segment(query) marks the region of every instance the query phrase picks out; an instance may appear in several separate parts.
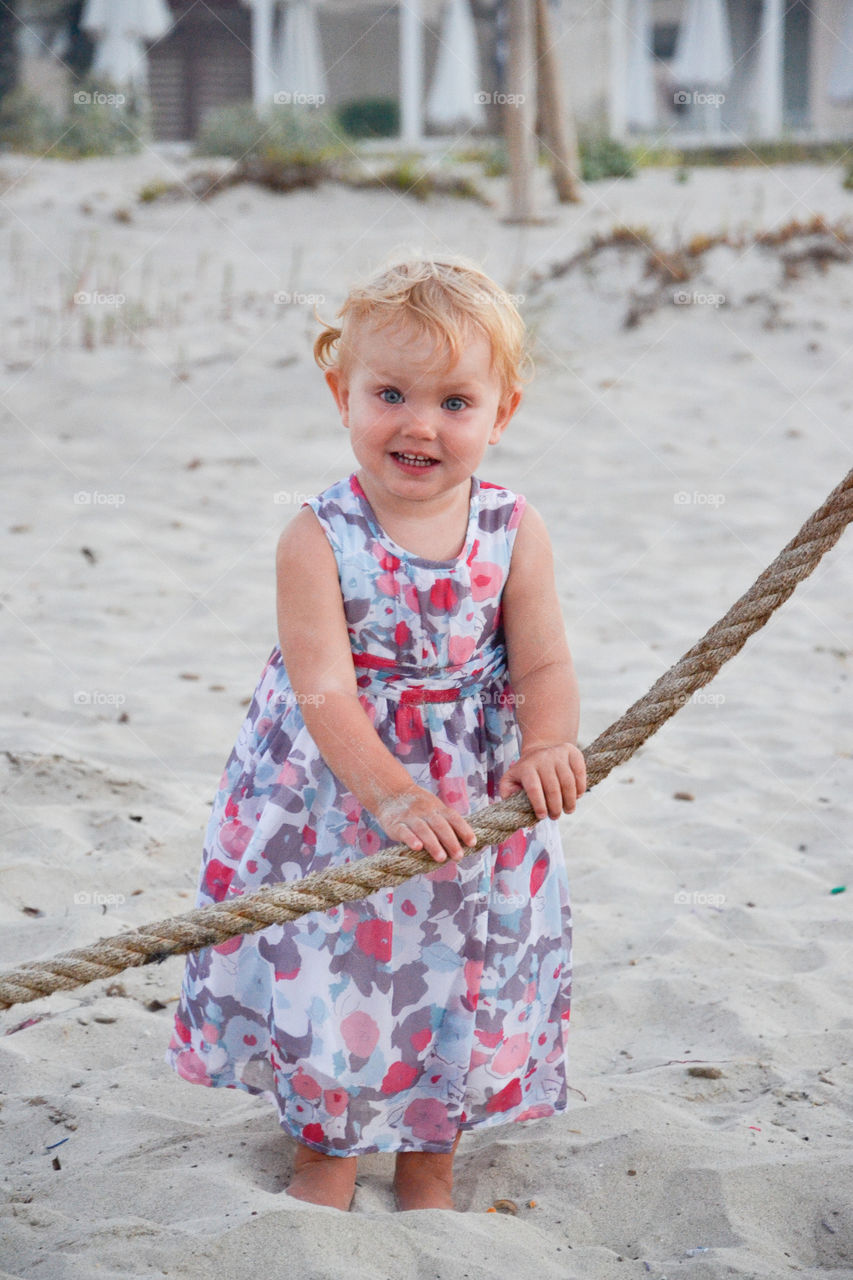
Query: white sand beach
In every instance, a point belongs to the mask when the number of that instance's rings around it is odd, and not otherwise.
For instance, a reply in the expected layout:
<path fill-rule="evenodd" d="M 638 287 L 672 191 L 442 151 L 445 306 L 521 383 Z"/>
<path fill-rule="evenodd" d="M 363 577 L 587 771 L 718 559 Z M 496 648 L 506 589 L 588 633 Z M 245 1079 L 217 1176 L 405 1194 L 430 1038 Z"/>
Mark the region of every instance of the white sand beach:
<path fill-rule="evenodd" d="M 163 148 L 130 158 L 73 162 L 0 157 L 3 515 L 0 965 L 41 958 L 191 907 L 208 807 L 258 674 L 275 640 L 273 556 L 277 535 L 302 500 L 353 469 L 347 438 L 311 352 L 313 298 L 329 318 L 354 277 L 400 247 L 469 253 L 515 294 L 536 335 L 537 376 L 481 476 L 525 493 L 550 526 L 561 600 L 582 691 L 581 746 L 590 743 L 731 605 L 853 465 L 853 266 L 850 259 L 794 258 L 746 242 L 792 221 L 853 219 L 853 193 L 842 190 L 839 165 L 696 169 L 682 183 L 666 168 L 585 186 L 582 205 L 557 206 L 540 171 L 543 224 L 524 229 L 504 223 L 505 179 L 483 181 L 496 206 L 327 186 L 284 196 L 244 184 L 204 202 L 137 201 L 141 186 L 201 167 Z M 390 1155 L 364 1158 L 351 1213 L 312 1208 L 284 1196 L 293 1148 L 265 1099 L 187 1085 L 162 1063 L 184 963 L 181 957 L 15 1008 L 0 1016 L 2 1163 L 0 1275 L 65 1280 L 123 1277 L 416 1277 L 420 1280 L 701 1280 L 853 1277 L 853 925 L 853 533 L 848 532 L 792 598 L 707 688 L 561 822 L 575 914 L 575 989 L 569 1045 L 570 1110 L 558 1118 L 464 1136 L 457 1159 L 457 1212 L 393 1213 Z M 679 304 L 665 302 L 625 329 L 632 291 L 650 291 L 637 248 L 612 246 L 555 279 L 550 270 L 620 224 L 646 228 L 662 249 L 726 231 L 744 245 L 705 253 Z M 487 1213 L 497 1197 L 516 1202 L 518 1214 Z"/>

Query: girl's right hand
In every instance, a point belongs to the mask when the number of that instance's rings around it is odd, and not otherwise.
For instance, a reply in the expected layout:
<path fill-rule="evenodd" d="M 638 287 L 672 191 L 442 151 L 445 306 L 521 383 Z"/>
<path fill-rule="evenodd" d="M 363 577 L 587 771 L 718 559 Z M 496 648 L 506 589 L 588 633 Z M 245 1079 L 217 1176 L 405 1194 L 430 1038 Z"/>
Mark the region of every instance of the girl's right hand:
<path fill-rule="evenodd" d="M 414 788 L 381 801 L 374 814 L 389 837 L 415 850 L 425 849 L 436 862 L 443 862 L 449 857 L 456 862 L 466 854 L 463 844 L 471 848 L 476 842 L 476 836 L 469 824 L 463 816 L 445 804 L 434 793 L 422 788 Z"/>

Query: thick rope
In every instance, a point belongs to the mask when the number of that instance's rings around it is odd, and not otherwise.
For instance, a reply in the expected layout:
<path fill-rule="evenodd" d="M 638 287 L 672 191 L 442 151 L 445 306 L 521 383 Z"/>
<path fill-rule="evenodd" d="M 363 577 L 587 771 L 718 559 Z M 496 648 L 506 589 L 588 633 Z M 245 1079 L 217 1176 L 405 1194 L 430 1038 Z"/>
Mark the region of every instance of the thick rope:
<path fill-rule="evenodd" d="M 366 858 L 291 882 L 265 886 L 256 892 L 218 904 L 202 907 L 43 961 L 31 962 L 0 976 L 0 1009 L 120 973 L 126 969 L 189 952 L 368 895 L 379 889 L 398 885 L 417 874 L 437 868 L 428 853 L 397 844 Z M 761 628 L 835 543 L 853 517 L 853 469 L 778 556 L 718 622 L 632 706 L 585 750 L 589 788 L 604 778 L 618 764 L 624 762 L 743 646 L 749 636 Z M 537 819 L 523 791 L 468 817 L 478 841 L 468 854 L 500 842 L 521 827 L 534 825 Z"/>

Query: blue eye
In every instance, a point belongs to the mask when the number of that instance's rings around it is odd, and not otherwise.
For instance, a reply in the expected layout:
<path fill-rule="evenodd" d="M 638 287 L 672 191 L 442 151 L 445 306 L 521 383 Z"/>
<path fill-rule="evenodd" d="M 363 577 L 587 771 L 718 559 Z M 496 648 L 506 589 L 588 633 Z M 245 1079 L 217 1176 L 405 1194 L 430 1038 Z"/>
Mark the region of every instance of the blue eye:
<path fill-rule="evenodd" d="M 445 404 L 447 407 L 454 411 L 458 411 L 467 407 L 465 400 L 458 396 L 451 396 L 446 399 Z"/>
<path fill-rule="evenodd" d="M 380 396 L 386 403 L 393 404 L 403 403 L 402 393 L 393 388 L 385 388 L 380 392 Z M 396 399 L 385 399 L 389 396 L 394 397 L 399 397 Z"/>

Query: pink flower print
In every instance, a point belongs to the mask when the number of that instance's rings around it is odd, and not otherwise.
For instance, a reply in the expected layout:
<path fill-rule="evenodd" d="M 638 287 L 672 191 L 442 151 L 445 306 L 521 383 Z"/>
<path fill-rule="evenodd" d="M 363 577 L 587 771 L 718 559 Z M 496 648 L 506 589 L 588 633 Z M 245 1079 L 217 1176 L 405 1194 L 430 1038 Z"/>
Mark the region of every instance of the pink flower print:
<path fill-rule="evenodd" d="M 299 1096 L 311 1101 L 315 1101 L 319 1099 L 322 1093 L 321 1086 L 314 1078 L 299 1068 L 291 1077 L 290 1083 L 293 1089 Z"/>
<path fill-rule="evenodd" d="M 291 762 L 286 760 L 282 765 L 277 776 L 277 782 L 285 785 L 292 786 L 296 784 L 298 780 L 298 776 L 296 770 Z"/>
<path fill-rule="evenodd" d="M 225 816 L 229 818 L 235 818 L 239 816 L 239 809 L 232 795 L 230 796 L 226 803 L 225 810 Z"/>
<path fill-rule="evenodd" d="M 412 583 L 408 583 L 403 586 L 403 599 L 408 609 L 417 614 L 420 610 L 417 588 Z"/>
<path fill-rule="evenodd" d="M 215 858 L 210 858 L 206 868 L 204 882 L 206 893 L 216 901 L 222 901 L 227 894 L 236 869 Z"/>
<path fill-rule="evenodd" d="M 401 560 L 389 552 L 378 542 L 374 542 L 372 548 L 373 555 L 380 567 L 387 572 L 394 572 L 400 568 Z"/>
<path fill-rule="evenodd" d="M 236 819 L 224 824 L 220 829 L 219 838 L 220 845 L 226 853 L 235 858 L 241 858 L 248 845 L 252 835 L 252 829 Z"/>
<path fill-rule="evenodd" d="M 357 1010 L 343 1018 L 341 1025 L 341 1032 L 348 1049 L 357 1057 L 368 1058 L 375 1048 L 379 1038 L 379 1028 L 374 1019 L 364 1011 Z"/>
<path fill-rule="evenodd" d="M 510 531 L 518 527 L 524 512 L 526 505 L 526 499 L 520 494 L 517 499 L 506 528 Z"/>
<path fill-rule="evenodd" d="M 394 632 L 394 643 L 398 649 L 403 649 L 409 642 L 411 638 L 411 631 L 405 621 L 401 621 L 397 625 Z"/>
<path fill-rule="evenodd" d="M 212 949 L 220 955 L 226 955 L 231 954 L 238 950 L 242 944 L 243 940 L 243 936 L 237 936 L 214 945 Z"/>
<path fill-rule="evenodd" d="M 206 1071 L 203 1061 L 193 1050 L 184 1050 L 176 1060 L 176 1068 L 179 1075 L 190 1082 L 210 1086 L 212 1082 Z"/>
<path fill-rule="evenodd" d="M 356 823 L 361 815 L 362 809 L 361 805 L 352 793 L 345 792 L 341 798 L 341 807 L 348 820 Z"/>
<path fill-rule="evenodd" d="M 481 561 L 472 563 L 470 568 L 471 594 L 474 601 L 483 601 L 499 595 L 502 579 L 502 571 L 499 565 L 489 562 Z"/>
<path fill-rule="evenodd" d="M 375 580 L 375 586 L 378 593 L 392 597 L 398 595 L 400 591 L 400 585 L 398 579 L 392 574 L 386 573 L 378 576 Z"/>
<path fill-rule="evenodd" d="M 401 704 L 396 708 L 395 717 L 396 736 L 399 742 L 405 744 L 418 740 L 424 735 L 424 727 L 421 712 L 419 706 Z"/>
<path fill-rule="evenodd" d="M 409 1088 L 417 1078 L 417 1069 L 401 1061 L 391 1064 L 381 1084 L 382 1093 L 396 1093 L 401 1092 Z"/>
<path fill-rule="evenodd" d="M 181 1048 L 183 1044 L 188 1044 L 191 1039 L 191 1033 L 190 1029 L 180 1018 L 176 1017 L 174 1023 L 174 1031 L 171 1042 L 169 1047 L 175 1049 Z"/>
<path fill-rule="evenodd" d="M 448 642 L 448 658 L 450 666 L 457 667 L 464 665 L 470 658 L 476 647 L 475 637 L 451 635 Z"/>
<path fill-rule="evenodd" d="M 496 1032 L 487 1032 L 483 1030 L 476 1031 L 477 1038 L 482 1044 L 488 1048 L 496 1048 L 502 1039 L 502 1034 L 500 1031 Z"/>
<path fill-rule="evenodd" d="M 501 1090 L 490 1098 L 486 1105 L 486 1111 L 491 1113 L 508 1111 L 522 1102 L 521 1081 L 517 1076 Z"/>
<path fill-rule="evenodd" d="M 366 855 L 374 853 L 379 849 L 381 842 L 380 837 L 377 832 L 369 828 L 365 828 L 360 832 L 359 845 L 360 850 Z"/>
<path fill-rule="evenodd" d="M 428 1026 L 414 1033 L 410 1036 L 410 1040 L 413 1047 L 417 1053 L 421 1053 L 429 1044 L 432 1038 L 432 1031 Z"/>
<path fill-rule="evenodd" d="M 355 930 L 357 944 L 365 954 L 373 956 L 381 962 L 386 963 L 391 960 L 392 950 L 392 939 L 393 927 L 391 921 L 371 920 L 360 923 Z"/>
<path fill-rule="evenodd" d="M 495 1073 L 499 1075 L 507 1075 L 523 1066 L 528 1061 L 531 1045 L 529 1037 L 525 1034 L 517 1034 L 509 1037 L 501 1047 L 495 1056 L 493 1066 Z"/>
<path fill-rule="evenodd" d="M 329 1115 L 336 1117 L 342 1114 L 346 1110 L 349 1099 L 347 1092 L 342 1089 L 331 1089 L 324 1092 L 323 1097 L 325 1108 Z"/>
<path fill-rule="evenodd" d="M 448 1116 L 447 1105 L 434 1098 L 421 1098 L 413 1101 L 407 1108 L 403 1117 L 404 1123 L 409 1125 L 415 1137 L 428 1142 L 450 1142 L 455 1135 L 453 1126 Z"/>
<path fill-rule="evenodd" d="M 530 880 L 530 894 L 531 898 L 535 897 L 544 882 L 549 864 L 549 858 L 547 854 L 544 854 L 536 860 L 531 871 Z"/>
<path fill-rule="evenodd" d="M 439 779 L 445 776 L 448 772 L 452 763 L 452 755 L 444 751 L 440 748 L 436 747 L 433 751 L 430 761 L 430 774 L 435 779 Z"/>
<path fill-rule="evenodd" d="M 553 1107 L 547 1103 L 538 1103 L 528 1108 L 516 1118 L 518 1122 L 542 1118 L 546 1118 L 554 1114 Z"/>
<path fill-rule="evenodd" d="M 466 779 L 462 777 L 453 778 L 446 776 L 438 780 L 438 793 L 441 799 L 449 806 L 454 808 L 463 813 L 468 812 L 470 808 L 468 800 Z"/>
<path fill-rule="evenodd" d="M 458 598 L 453 588 L 452 580 L 448 578 L 436 580 L 430 591 L 430 603 L 433 610 L 437 612 L 452 612 L 458 602 Z"/>
<path fill-rule="evenodd" d="M 526 839 L 524 830 L 518 830 L 500 845 L 495 864 L 496 870 L 509 870 L 518 867 L 524 859 L 526 848 Z"/>
<path fill-rule="evenodd" d="M 302 1135 L 305 1142 L 319 1144 L 326 1142 L 326 1136 L 320 1124 L 316 1123 L 311 1123 L 303 1126 Z"/>

